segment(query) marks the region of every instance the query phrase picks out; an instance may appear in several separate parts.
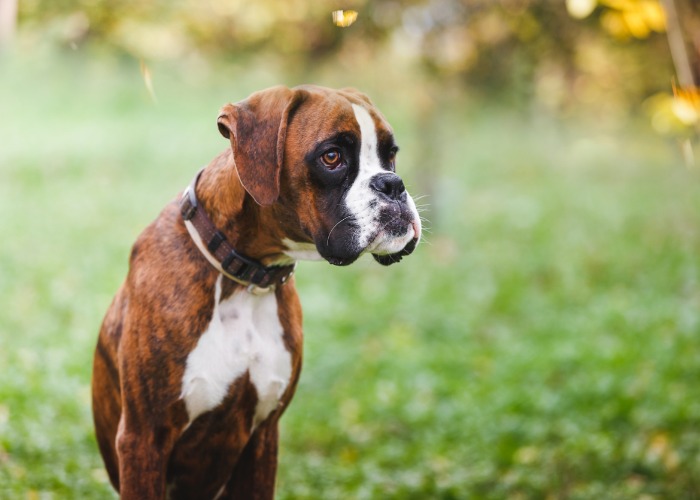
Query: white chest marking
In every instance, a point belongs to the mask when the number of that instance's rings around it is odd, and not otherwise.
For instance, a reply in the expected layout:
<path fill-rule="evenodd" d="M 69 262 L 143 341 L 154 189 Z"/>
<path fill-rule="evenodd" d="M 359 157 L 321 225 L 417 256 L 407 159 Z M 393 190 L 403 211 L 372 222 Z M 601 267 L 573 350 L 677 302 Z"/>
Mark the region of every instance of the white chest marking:
<path fill-rule="evenodd" d="M 205 332 L 201 335 L 195 348 L 188 356 L 182 383 L 182 397 L 185 401 L 190 423 L 203 413 L 213 409 L 222 403 L 232 383 L 247 372 L 257 392 L 258 400 L 254 418 L 253 429 L 275 409 L 289 383 L 292 369 L 291 356 L 283 342 L 283 330 L 278 318 L 276 297 L 273 293 L 257 296 L 244 291 L 237 292 L 220 302 L 222 278 L 220 274 L 215 285 L 215 306 L 211 320 Z"/>

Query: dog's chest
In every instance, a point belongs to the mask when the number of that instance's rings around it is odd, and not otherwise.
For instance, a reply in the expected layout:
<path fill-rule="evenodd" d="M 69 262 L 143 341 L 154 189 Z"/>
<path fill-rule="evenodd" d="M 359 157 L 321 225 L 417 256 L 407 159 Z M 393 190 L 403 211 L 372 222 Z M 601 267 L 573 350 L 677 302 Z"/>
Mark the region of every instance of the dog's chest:
<path fill-rule="evenodd" d="M 292 371 L 291 356 L 283 341 L 283 329 L 279 321 L 276 298 L 273 292 L 259 297 L 244 291 L 240 291 L 221 301 L 221 275 L 216 282 L 214 311 L 209 325 L 199 339 L 195 348 L 188 356 L 182 383 L 182 397 L 185 402 L 190 422 L 202 414 L 219 406 L 225 398 L 232 383 L 247 372 L 257 392 L 258 398 L 253 425 L 253 429 L 274 410 L 289 383 Z"/>

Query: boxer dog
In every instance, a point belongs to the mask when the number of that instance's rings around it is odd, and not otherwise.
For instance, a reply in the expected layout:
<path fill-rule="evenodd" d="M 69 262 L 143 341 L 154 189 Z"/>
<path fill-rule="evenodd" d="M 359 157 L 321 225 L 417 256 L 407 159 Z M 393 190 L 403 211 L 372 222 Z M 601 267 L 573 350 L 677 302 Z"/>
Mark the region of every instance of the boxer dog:
<path fill-rule="evenodd" d="M 138 238 L 131 251 L 129 273 L 105 315 L 95 353 L 92 386 L 94 419 L 98 444 L 113 486 L 124 499 L 272 498 L 274 494 L 278 443 L 278 421 L 297 388 L 302 358 L 302 314 L 292 275 L 296 259 L 324 259 L 334 265 L 348 265 L 366 252 L 387 266 L 412 252 L 421 236 L 421 224 L 415 205 L 395 171 L 396 146 L 391 128 L 366 95 L 352 89 L 335 90 L 314 86 L 292 88 L 276 87 L 255 93 L 241 103 L 225 105 L 218 116 L 218 129 L 231 146 L 200 171 L 181 197 L 167 206 Z"/>

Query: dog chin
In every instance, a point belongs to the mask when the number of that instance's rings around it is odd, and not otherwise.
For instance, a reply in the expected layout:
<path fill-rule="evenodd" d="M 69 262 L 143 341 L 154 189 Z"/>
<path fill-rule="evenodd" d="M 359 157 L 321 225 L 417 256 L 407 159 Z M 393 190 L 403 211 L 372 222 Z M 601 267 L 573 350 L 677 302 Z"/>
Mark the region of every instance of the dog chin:
<path fill-rule="evenodd" d="M 331 264 L 338 266 L 346 266 L 352 264 L 360 256 L 359 255 L 355 256 L 346 256 L 342 257 L 334 256 L 328 256 L 324 258 Z"/>
<path fill-rule="evenodd" d="M 338 266 L 346 266 L 351 264 L 356 261 L 359 257 L 365 253 L 371 253 L 373 258 L 379 263 L 385 266 L 388 266 L 399 262 L 403 257 L 411 254 L 415 249 L 418 242 L 418 238 L 413 238 L 401 249 L 398 251 L 389 253 L 385 251 L 360 252 L 352 255 L 336 256 L 323 256 L 330 264 Z"/>
<path fill-rule="evenodd" d="M 387 266 L 399 262 L 403 257 L 412 253 L 416 247 L 420 238 L 416 233 L 415 226 L 409 228 L 402 236 L 395 236 L 382 231 L 376 234 L 369 244 L 364 248 L 359 248 L 350 249 L 351 245 L 346 246 L 341 249 L 336 247 L 333 252 L 329 247 L 319 248 L 320 255 L 331 264 L 339 266 L 346 266 L 353 263 L 361 256 L 369 252 L 376 261 L 383 265 Z"/>
<path fill-rule="evenodd" d="M 372 254 L 375 260 L 379 263 L 386 266 L 397 263 L 405 256 L 411 254 L 416 248 L 419 238 L 414 227 L 410 227 L 403 236 L 391 236 L 381 232 L 368 247 L 366 251 Z"/>
<path fill-rule="evenodd" d="M 318 247 L 319 255 L 328 262 L 333 265 L 340 266 L 346 266 L 351 264 L 357 260 L 362 253 L 361 249 L 350 248 L 349 244 L 348 246 L 339 248 L 329 248 L 328 246 Z"/>
<path fill-rule="evenodd" d="M 409 255 L 414 251 L 416 247 L 418 242 L 418 238 L 414 237 L 400 251 L 392 253 L 372 253 L 373 258 L 379 263 L 385 266 L 388 266 L 400 262 L 403 257 Z"/>

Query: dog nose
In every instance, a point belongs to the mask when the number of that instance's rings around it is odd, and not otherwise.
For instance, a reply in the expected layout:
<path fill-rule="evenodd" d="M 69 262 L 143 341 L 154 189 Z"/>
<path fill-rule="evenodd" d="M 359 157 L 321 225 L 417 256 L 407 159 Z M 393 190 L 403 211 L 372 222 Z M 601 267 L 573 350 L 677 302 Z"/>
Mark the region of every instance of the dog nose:
<path fill-rule="evenodd" d="M 378 174 L 373 177 L 370 182 L 370 187 L 374 190 L 386 196 L 392 200 L 402 200 L 406 197 L 405 192 L 405 187 L 401 178 L 397 175 L 393 173 L 381 173 L 383 174 Z"/>

